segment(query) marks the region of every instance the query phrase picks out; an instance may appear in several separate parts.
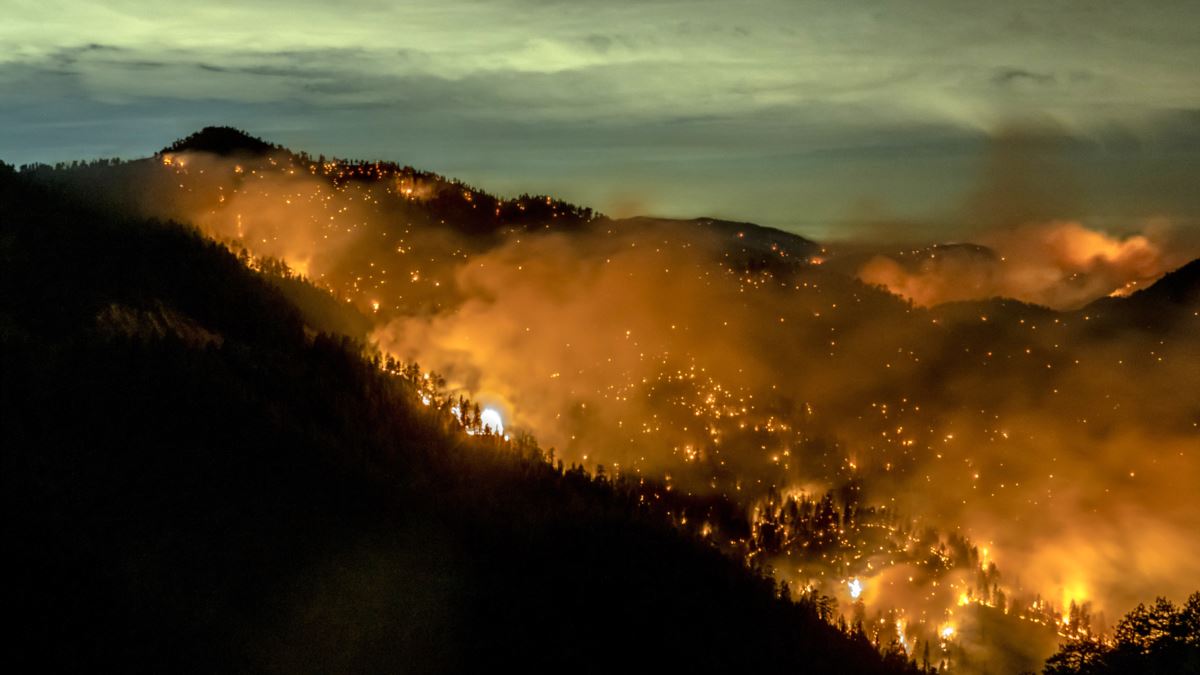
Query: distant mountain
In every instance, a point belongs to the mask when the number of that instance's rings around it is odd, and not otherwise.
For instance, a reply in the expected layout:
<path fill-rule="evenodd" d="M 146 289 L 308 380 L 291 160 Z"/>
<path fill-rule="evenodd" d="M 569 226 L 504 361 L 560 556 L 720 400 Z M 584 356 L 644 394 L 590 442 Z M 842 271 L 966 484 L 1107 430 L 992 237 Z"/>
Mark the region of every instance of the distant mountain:
<path fill-rule="evenodd" d="M 715 232 L 728 240 L 731 247 L 749 253 L 791 257 L 794 261 L 803 262 L 817 254 L 822 249 L 818 243 L 799 235 L 774 228 L 747 222 L 729 221 L 711 218 L 677 219 L 640 216 L 615 221 L 630 226 L 644 226 L 661 223 L 670 223 L 691 226 Z"/>

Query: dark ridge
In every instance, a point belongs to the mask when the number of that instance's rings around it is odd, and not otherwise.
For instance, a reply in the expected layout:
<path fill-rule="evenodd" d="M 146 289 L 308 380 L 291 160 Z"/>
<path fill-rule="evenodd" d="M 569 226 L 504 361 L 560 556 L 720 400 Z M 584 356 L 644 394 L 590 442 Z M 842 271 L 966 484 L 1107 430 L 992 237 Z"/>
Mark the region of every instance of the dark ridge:
<path fill-rule="evenodd" d="M 1200 259 L 1196 259 L 1167 274 L 1150 286 L 1125 297 L 1107 297 L 1099 299 L 1078 310 L 1076 314 L 1087 316 L 1096 330 L 1116 330 L 1134 328 L 1151 331 L 1163 331 L 1168 330 L 1200 308 Z"/>
<path fill-rule="evenodd" d="M 818 243 L 799 235 L 770 227 L 748 222 L 730 221 L 706 217 L 683 219 L 648 216 L 637 216 L 619 220 L 615 222 L 642 225 L 656 223 L 674 223 L 707 228 L 724 235 L 735 237 L 740 234 L 747 243 L 776 243 L 798 249 L 811 249 L 819 247 Z"/>
<path fill-rule="evenodd" d="M 1141 290 L 1129 296 L 1128 300 L 1134 302 L 1150 302 L 1180 304 L 1195 302 L 1200 298 L 1200 259 L 1196 259 L 1165 275 L 1149 287 Z"/>
<path fill-rule="evenodd" d="M 280 148 L 257 137 L 252 136 L 236 128 L 224 126 L 209 126 L 182 139 L 163 149 L 160 154 L 190 151 L 207 152 L 224 156 L 240 154 L 255 156 L 261 156 Z"/>
<path fill-rule="evenodd" d="M 778 229 L 747 222 L 728 221 L 710 218 L 678 219 L 639 216 L 631 218 L 613 221 L 614 225 L 621 227 L 650 228 L 658 226 L 681 228 L 695 228 L 715 234 L 720 241 L 725 254 L 722 263 L 739 270 L 790 274 L 807 266 L 809 262 L 822 253 L 822 247 L 817 243 L 804 237 Z"/>
<path fill-rule="evenodd" d="M 955 301 L 940 304 L 930 308 L 929 313 L 942 321 L 971 322 L 985 316 L 992 321 L 1003 321 L 1022 318 L 1042 319 L 1060 314 L 1055 310 L 1044 306 L 1004 297 L 994 297 L 984 300 Z"/>

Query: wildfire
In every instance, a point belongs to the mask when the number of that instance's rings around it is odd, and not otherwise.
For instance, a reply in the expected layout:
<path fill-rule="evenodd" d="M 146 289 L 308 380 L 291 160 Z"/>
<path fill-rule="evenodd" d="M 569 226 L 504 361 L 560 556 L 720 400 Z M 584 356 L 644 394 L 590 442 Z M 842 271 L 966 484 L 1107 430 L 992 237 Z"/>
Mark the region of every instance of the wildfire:
<path fill-rule="evenodd" d="M 658 480 L 678 470 L 666 489 L 728 499 L 746 510 L 751 534 L 732 537 L 710 513 L 678 518 L 711 542 L 746 560 L 790 569 L 812 587 L 836 596 L 841 583 L 860 607 L 866 582 L 872 584 L 872 624 L 897 629 L 899 643 L 954 638 L 953 607 L 992 608 L 1047 627 L 1068 626 L 1068 608 L 1089 595 L 1080 583 L 1061 589 L 1062 606 L 1040 599 L 1047 589 L 1011 587 L 1016 576 L 987 573 L 994 553 L 938 531 L 930 540 L 921 535 L 917 516 L 898 504 L 821 504 L 821 493 L 885 472 L 902 482 L 922 462 L 959 468 L 925 476 L 933 492 L 962 488 L 963 503 L 1013 494 L 1022 484 L 1007 478 L 978 447 L 1033 439 L 1034 429 L 1022 429 L 992 406 L 979 405 L 978 425 L 941 421 L 937 405 L 910 388 L 909 375 L 937 357 L 942 344 L 900 344 L 883 358 L 859 365 L 855 341 L 839 318 L 850 310 L 818 277 L 788 278 L 771 270 L 750 270 L 726 260 L 717 268 L 689 266 L 665 252 L 693 245 L 692 241 L 624 240 L 609 230 L 612 242 L 643 255 L 621 272 L 649 282 L 635 288 L 669 287 L 686 307 L 696 287 L 678 285 L 681 277 L 726 290 L 767 319 L 773 341 L 801 339 L 808 330 L 820 336 L 806 353 L 815 382 L 823 369 L 842 374 L 862 365 L 895 389 L 857 402 L 857 410 L 829 413 L 829 402 L 794 385 L 795 373 L 782 369 L 757 382 L 746 372 L 759 365 L 754 354 L 721 351 L 717 360 L 686 338 L 700 334 L 737 338 L 753 331 L 755 318 L 732 303 L 710 305 L 707 315 L 684 314 L 667 301 L 649 321 L 621 312 L 615 320 L 563 313 L 584 331 L 563 334 L 566 356 L 526 352 L 518 362 L 546 356 L 535 387 L 520 387 L 521 371 L 489 372 L 502 359 L 491 347 L 546 349 L 547 322 L 506 304 L 519 336 L 504 335 L 506 316 L 464 326 L 444 342 L 457 359 L 483 354 L 477 365 L 501 382 L 434 384 L 426 374 L 415 383 L 416 400 L 459 424 L 465 434 L 504 436 L 505 419 L 497 408 L 457 405 L 447 391 L 472 395 L 480 390 L 512 392 L 526 419 L 554 420 L 537 429 L 539 440 L 559 448 L 563 456 Z M 446 330 L 441 322 L 465 285 L 494 290 L 469 274 L 478 269 L 536 283 L 510 295 L 525 298 L 546 288 L 537 266 L 559 264 L 552 256 L 527 251 L 535 237 L 516 227 L 499 229 L 508 259 L 458 243 L 441 249 L 421 232 L 439 225 L 410 217 L 418 200 L 433 197 L 503 217 L 543 209 L 544 218 L 558 217 L 558 207 L 543 197 L 490 201 L 486 194 L 425 178 L 409 169 L 375 164 L 291 162 L 279 168 L 290 176 L 298 166 L 304 179 L 282 183 L 263 180 L 270 168 L 249 159 L 208 196 L 219 231 L 257 256 L 282 260 L 350 305 L 377 315 L 375 337 L 383 333 L 383 318 L 433 315 L 424 338 Z M 1010 323 L 1001 312 L 971 313 L 971 330 L 1020 330 L 1020 346 L 954 345 L 989 374 L 1000 364 L 1035 359 L 1056 371 L 1072 368 L 1065 322 L 1021 318 Z M 1147 255 L 1146 241 L 1086 238 L 1063 254 L 1068 262 L 1140 260 Z M 200 193 L 203 162 L 163 154 L 160 167 L 185 194 Z M 831 415 L 856 415 L 860 436 L 825 447 Z M 889 587 L 906 579 L 918 602 L 890 608 Z M 337 252 L 365 241 L 371 257 L 344 264 Z M 597 275 L 622 263 L 615 246 L 596 257 Z M 472 310 L 500 304 L 486 292 Z M 426 362 L 425 345 L 401 354 Z M 783 499 L 772 506 L 762 497 L 770 488 Z M 939 331 L 953 322 L 934 316 L 928 320 Z M 827 261 L 823 250 L 806 261 L 816 267 Z M 607 345 L 586 354 L 585 340 Z M 747 456 L 772 473 L 747 468 Z M 676 463 L 664 468 L 656 448 Z M 812 488 L 793 495 L 789 486 L 802 484 Z M 283 215 L 278 223 L 262 215 L 272 211 Z M 1126 281 L 1127 290 L 1139 287 L 1139 277 Z M 885 612 L 904 611 L 911 622 Z M 403 208 L 387 212 L 388 199 Z M 827 274 L 805 266 L 805 274 Z"/>

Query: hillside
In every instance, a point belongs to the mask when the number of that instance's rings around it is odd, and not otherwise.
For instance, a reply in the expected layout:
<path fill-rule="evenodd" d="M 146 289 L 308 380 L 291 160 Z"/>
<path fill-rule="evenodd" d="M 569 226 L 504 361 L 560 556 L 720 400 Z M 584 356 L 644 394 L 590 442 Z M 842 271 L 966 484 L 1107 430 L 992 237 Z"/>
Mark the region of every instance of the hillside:
<path fill-rule="evenodd" d="M 489 436 L 467 437 L 417 402 L 412 379 L 388 374 L 362 356 L 358 343 L 311 330 L 322 323 L 291 304 L 274 278 L 250 270 L 232 254 L 182 225 L 112 215 L 3 169 L 0 173 L 0 340 L 3 346 L 2 441 L 13 581 L 8 594 L 19 669 L 232 672 L 464 672 L 509 665 L 530 671 L 611 672 L 615 670 L 901 672 L 902 660 L 887 666 L 864 636 L 852 639 L 819 619 L 813 606 L 781 600 L 772 584 L 672 525 L 659 510 L 642 505 L 622 484 L 550 464 L 530 442 L 507 444 Z"/>

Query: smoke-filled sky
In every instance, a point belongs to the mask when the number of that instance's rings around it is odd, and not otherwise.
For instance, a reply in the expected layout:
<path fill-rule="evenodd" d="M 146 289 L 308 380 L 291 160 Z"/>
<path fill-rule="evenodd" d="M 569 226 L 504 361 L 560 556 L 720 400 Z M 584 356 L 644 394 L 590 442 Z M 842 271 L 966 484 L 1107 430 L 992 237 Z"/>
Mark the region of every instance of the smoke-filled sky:
<path fill-rule="evenodd" d="M 1193 188 L 1200 145 L 1199 5 L 1190 1 L 1132 3 L 1046 2 L 614 2 L 596 3 L 505 0 L 490 2 L 196 2 L 8 0 L 0 27 L 0 158 L 17 163 L 108 156 L 139 157 L 206 124 L 228 124 L 287 145 L 329 155 L 391 159 L 461 178 L 500 194 L 549 193 L 617 215 L 715 216 L 755 221 L 826 239 L 888 229 L 897 238 L 953 236 L 973 184 L 996 139 L 1014 128 L 1032 129 L 1051 146 L 1067 180 L 1043 186 L 1049 192 L 1070 191 L 1069 207 L 1050 215 L 1116 231 L 1135 231 L 1154 218 L 1191 228 L 1200 225 L 1200 199 Z"/>

